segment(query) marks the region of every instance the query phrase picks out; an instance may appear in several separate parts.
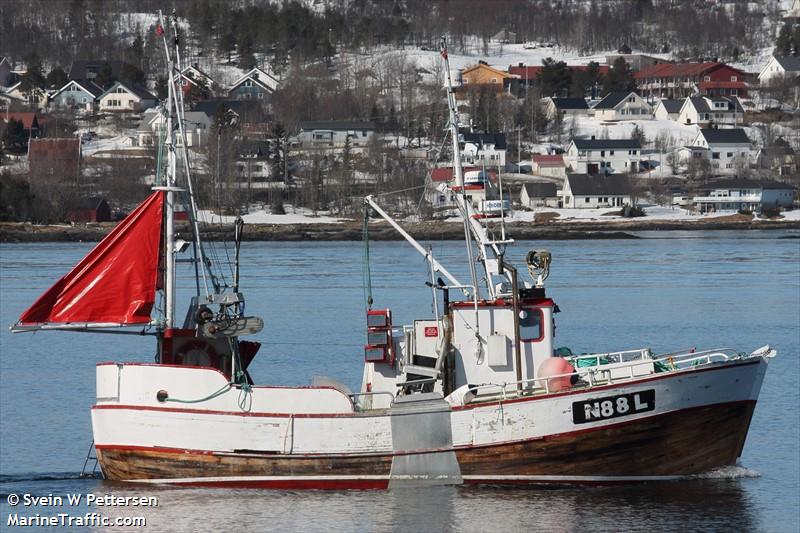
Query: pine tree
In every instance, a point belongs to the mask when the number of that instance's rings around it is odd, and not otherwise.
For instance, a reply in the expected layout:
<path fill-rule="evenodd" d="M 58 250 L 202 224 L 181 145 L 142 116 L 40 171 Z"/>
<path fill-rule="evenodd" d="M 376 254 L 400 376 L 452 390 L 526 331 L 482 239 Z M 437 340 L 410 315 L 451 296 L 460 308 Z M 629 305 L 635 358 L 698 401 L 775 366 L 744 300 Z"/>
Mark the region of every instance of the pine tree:
<path fill-rule="evenodd" d="M 46 80 L 46 84 L 48 88 L 59 89 L 64 86 L 68 82 L 68 78 L 66 73 L 59 67 L 57 66 L 48 73 Z"/>
<path fill-rule="evenodd" d="M 25 152 L 27 147 L 27 135 L 25 131 L 23 123 L 13 118 L 11 118 L 7 124 L 2 139 L 2 144 L 9 153 L 15 153 L 20 154 Z"/>
<path fill-rule="evenodd" d="M 792 55 L 793 49 L 792 27 L 788 22 L 782 26 L 776 41 L 776 47 L 773 53 L 776 57 L 782 57 Z"/>

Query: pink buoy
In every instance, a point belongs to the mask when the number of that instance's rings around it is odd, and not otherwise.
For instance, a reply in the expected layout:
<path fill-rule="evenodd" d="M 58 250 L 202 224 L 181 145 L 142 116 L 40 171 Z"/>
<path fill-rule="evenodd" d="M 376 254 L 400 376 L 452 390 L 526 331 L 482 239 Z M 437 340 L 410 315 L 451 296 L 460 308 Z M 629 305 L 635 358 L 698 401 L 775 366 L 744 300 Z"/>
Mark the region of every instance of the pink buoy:
<path fill-rule="evenodd" d="M 559 392 L 567 390 L 571 388 L 572 374 L 575 370 L 572 364 L 560 357 L 549 357 L 538 367 L 537 378 L 547 378 L 548 388 L 550 392 Z M 551 378 L 550 376 L 560 376 Z"/>

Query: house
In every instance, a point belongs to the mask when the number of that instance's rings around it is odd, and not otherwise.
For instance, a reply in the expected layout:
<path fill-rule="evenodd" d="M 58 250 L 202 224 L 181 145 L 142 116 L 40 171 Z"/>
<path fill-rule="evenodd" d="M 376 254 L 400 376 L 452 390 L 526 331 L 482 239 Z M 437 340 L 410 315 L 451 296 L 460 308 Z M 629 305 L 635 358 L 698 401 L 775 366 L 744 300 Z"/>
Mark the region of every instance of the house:
<path fill-rule="evenodd" d="M 472 166 L 462 168 L 464 183 L 464 193 L 477 210 L 485 200 L 499 196 L 499 192 L 493 183 L 497 181 L 497 175 L 494 171 L 484 170 L 479 167 Z M 461 191 L 459 187 L 450 182 L 451 190 L 441 189 L 437 185 L 445 184 L 454 180 L 454 172 L 452 167 L 436 167 L 431 172 L 431 181 L 434 186 L 426 189 L 426 198 L 435 210 L 455 209 L 458 198 L 456 192 Z"/>
<path fill-rule="evenodd" d="M 594 117 L 607 121 L 611 121 L 641 119 L 652 119 L 652 107 L 640 96 L 634 92 L 616 91 L 608 94 L 592 108 L 592 113 Z"/>
<path fill-rule="evenodd" d="M 462 164 L 467 165 L 473 165 L 489 167 L 505 167 L 506 161 L 506 139 L 504 134 L 486 133 L 465 133 L 460 136 L 461 156 Z"/>
<path fill-rule="evenodd" d="M 554 120 L 556 116 L 561 116 L 565 118 L 575 116 L 589 116 L 589 110 L 588 104 L 584 98 L 566 98 L 548 97 L 543 99 L 547 115 L 550 120 Z"/>
<path fill-rule="evenodd" d="M 9 112 L 0 113 L 0 121 L 6 124 L 12 119 L 22 123 L 22 125 L 29 139 L 32 138 L 38 138 L 42 133 L 39 119 L 37 113 L 33 112 Z"/>
<path fill-rule="evenodd" d="M 667 120 L 678 121 L 681 110 L 684 104 L 684 99 L 661 99 L 656 106 L 654 110 L 654 118 L 658 120 Z"/>
<path fill-rule="evenodd" d="M 647 96 L 654 96 L 662 98 L 680 98 L 692 95 L 700 91 L 700 83 L 705 83 L 706 90 L 715 87 L 709 82 L 726 82 L 725 89 L 727 95 L 747 97 L 748 93 L 748 87 L 745 81 L 746 74 L 740 70 L 718 62 L 689 62 L 687 63 L 660 63 L 646 67 L 634 73 L 634 78 L 641 93 Z"/>
<path fill-rule="evenodd" d="M 566 176 L 566 165 L 562 154 L 551 155 L 547 154 L 534 154 L 532 157 L 532 172 L 537 175 L 544 176 L 563 178 Z"/>
<path fill-rule="evenodd" d="M 762 148 L 756 153 L 755 160 L 758 168 L 770 171 L 780 176 L 792 176 L 800 171 L 800 158 L 790 144 L 782 138 L 778 138 L 771 146 Z"/>
<path fill-rule="evenodd" d="M 101 197 L 91 197 L 85 199 L 77 205 L 70 207 L 67 212 L 67 219 L 73 223 L 98 222 L 107 222 L 111 221 L 111 210 L 107 201 Z"/>
<path fill-rule="evenodd" d="M 268 100 L 270 96 L 274 93 L 279 84 L 278 80 L 272 75 L 256 67 L 254 67 L 234 82 L 228 92 L 228 97 L 233 99 L 242 100 Z"/>
<path fill-rule="evenodd" d="M 559 193 L 561 198 L 560 207 L 586 209 L 617 207 L 632 205 L 632 187 L 628 176 L 624 175 L 591 176 L 586 174 L 569 174 L 565 180 L 563 188 Z"/>
<path fill-rule="evenodd" d="M 506 30 L 502 30 L 492 36 L 490 41 L 503 44 L 518 43 L 517 33 L 510 31 Z"/>
<path fill-rule="evenodd" d="M 215 83 L 211 76 L 200 70 L 197 63 L 193 64 L 182 69 L 180 73 L 180 84 L 185 98 L 189 96 L 192 91 L 200 95 L 203 99 L 210 97 L 215 86 Z"/>
<path fill-rule="evenodd" d="M 92 112 L 96 110 L 98 97 L 105 91 L 92 81 L 80 81 L 70 80 L 60 89 L 50 97 L 50 106 L 54 108 L 63 108 L 80 110 L 86 112 Z"/>
<path fill-rule="evenodd" d="M 568 170 L 576 173 L 596 175 L 639 171 L 642 152 L 641 143 L 635 139 L 573 139 L 570 143 L 564 157 Z"/>
<path fill-rule="evenodd" d="M 56 138 L 30 139 L 28 153 L 30 176 L 35 179 L 52 178 L 63 181 L 77 180 L 80 172 L 81 152 L 81 144 L 79 138 Z"/>
<path fill-rule="evenodd" d="M 15 84 L 19 81 L 17 75 L 13 71 L 12 66 L 10 62 L 5 56 L 0 59 L 0 87 L 9 87 Z"/>
<path fill-rule="evenodd" d="M 235 175 L 238 181 L 239 188 L 258 189 L 282 189 L 286 186 L 283 176 L 273 177 L 268 143 L 264 141 L 245 141 L 239 145 L 235 166 Z"/>
<path fill-rule="evenodd" d="M 214 119 L 205 113 L 196 111 L 186 111 L 184 114 L 187 145 L 191 147 L 201 146 L 207 143 Z M 161 113 L 145 113 L 136 130 L 138 146 L 150 146 L 157 145 L 166 128 L 166 117 Z M 177 139 L 178 146 L 183 145 L 182 137 L 178 134 Z"/>
<path fill-rule="evenodd" d="M 520 204 L 524 207 L 532 208 L 543 207 L 558 207 L 558 197 L 556 184 L 552 183 L 535 183 L 525 183 L 521 188 L 519 198 Z"/>
<path fill-rule="evenodd" d="M 130 85 L 117 81 L 106 91 L 98 97 L 99 107 L 99 111 L 125 111 L 140 112 L 155 106 L 158 102 L 158 98 L 142 87 L 134 85 Z"/>
<path fill-rule="evenodd" d="M 466 88 L 475 86 L 480 87 L 485 86 L 500 92 L 507 86 L 512 77 L 510 74 L 494 67 L 489 66 L 485 61 L 479 61 L 479 64 L 463 69 L 460 75 L 462 87 Z"/>
<path fill-rule="evenodd" d="M 794 188 L 788 184 L 771 181 L 759 181 L 739 179 L 732 179 L 713 182 L 701 187 L 699 194 L 694 196 L 693 201 L 698 211 L 702 213 L 727 211 L 734 212 L 742 210 L 754 212 L 760 212 L 766 208 L 787 208 L 793 205 L 795 194 Z"/>
<path fill-rule="evenodd" d="M 47 107 L 49 100 L 49 95 L 44 87 L 29 86 L 23 81 L 19 81 L 7 89 L 6 94 L 11 98 L 21 102 L 31 108 L 41 110 Z"/>
<path fill-rule="evenodd" d="M 372 122 L 354 121 L 311 121 L 300 123 L 300 132 L 292 141 L 304 148 L 343 148 L 349 138 L 352 147 L 365 146 L 376 133 L 376 124 Z"/>
<path fill-rule="evenodd" d="M 702 127 L 717 126 L 729 126 L 734 127 L 743 123 L 744 111 L 738 97 L 714 97 L 694 96 L 685 99 L 678 116 L 678 122 L 687 125 L 696 124 Z"/>
<path fill-rule="evenodd" d="M 736 174 L 740 168 L 749 166 L 755 156 L 749 139 L 743 129 L 739 128 L 721 129 L 713 129 L 707 128 L 700 131 L 692 143 L 678 150 L 678 155 L 681 161 L 688 163 L 690 158 L 708 160 L 715 173 L 726 175 Z"/>
<path fill-rule="evenodd" d="M 800 76 L 800 56 L 795 56 L 775 57 L 773 56 L 759 74 L 758 78 L 762 85 L 771 85 Z"/>

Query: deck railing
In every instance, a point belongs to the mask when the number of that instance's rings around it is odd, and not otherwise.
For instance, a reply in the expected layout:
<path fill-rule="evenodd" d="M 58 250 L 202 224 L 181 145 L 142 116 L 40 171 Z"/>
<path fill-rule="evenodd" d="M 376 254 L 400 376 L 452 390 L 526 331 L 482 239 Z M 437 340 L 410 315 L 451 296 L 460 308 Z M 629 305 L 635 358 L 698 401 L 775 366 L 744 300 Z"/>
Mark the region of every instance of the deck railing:
<path fill-rule="evenodd" d="M 551 389 L 551 383 L 578 376 L 578 385 L 588 389 L 598 386 L 630 381 L 648 374 L 673 372 L 717 362 L 729 361 L 740 356 L 736 351 L 727 348 L 695 352 L 691 349 L 652 356 L 649 348 L 599 354 L 586 354 L 568 357 L 571 361 L 596 359 L 599 364 L 575 368 L 574 372 L 498 384 L 488 383 L 472 386 L 467 391 L 473 393 L 476 397 L 499 396 L 504 400 L 509 398 L 564 391 L 560 388 L 556 391 Z M 635 369 L 646 365 L 650 367 L 648 372 L 636 374 Z M 628 371 L 622 376 L 612 376 L 612 372 Z M 656 363 L 665 366 L 660 372 L 655 367 Z M 462 405 L 468 403 L 462 399 Z M 600 359 L 607 359 L 601 364 Z"/>

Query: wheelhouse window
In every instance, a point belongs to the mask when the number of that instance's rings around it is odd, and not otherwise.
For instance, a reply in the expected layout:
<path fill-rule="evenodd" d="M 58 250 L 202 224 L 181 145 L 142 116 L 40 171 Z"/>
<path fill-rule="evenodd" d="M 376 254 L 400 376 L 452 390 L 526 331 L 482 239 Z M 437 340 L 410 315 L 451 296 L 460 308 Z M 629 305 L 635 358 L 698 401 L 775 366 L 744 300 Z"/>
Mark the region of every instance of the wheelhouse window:
<path fill-rule="evenodd" d="M 520 340 L 523 342 L 536 342 L 541 340 L 543 336 L 542 317 L 541 309 L 529 308 L 527 309 L 523 309 L 520 313 Z"/>

